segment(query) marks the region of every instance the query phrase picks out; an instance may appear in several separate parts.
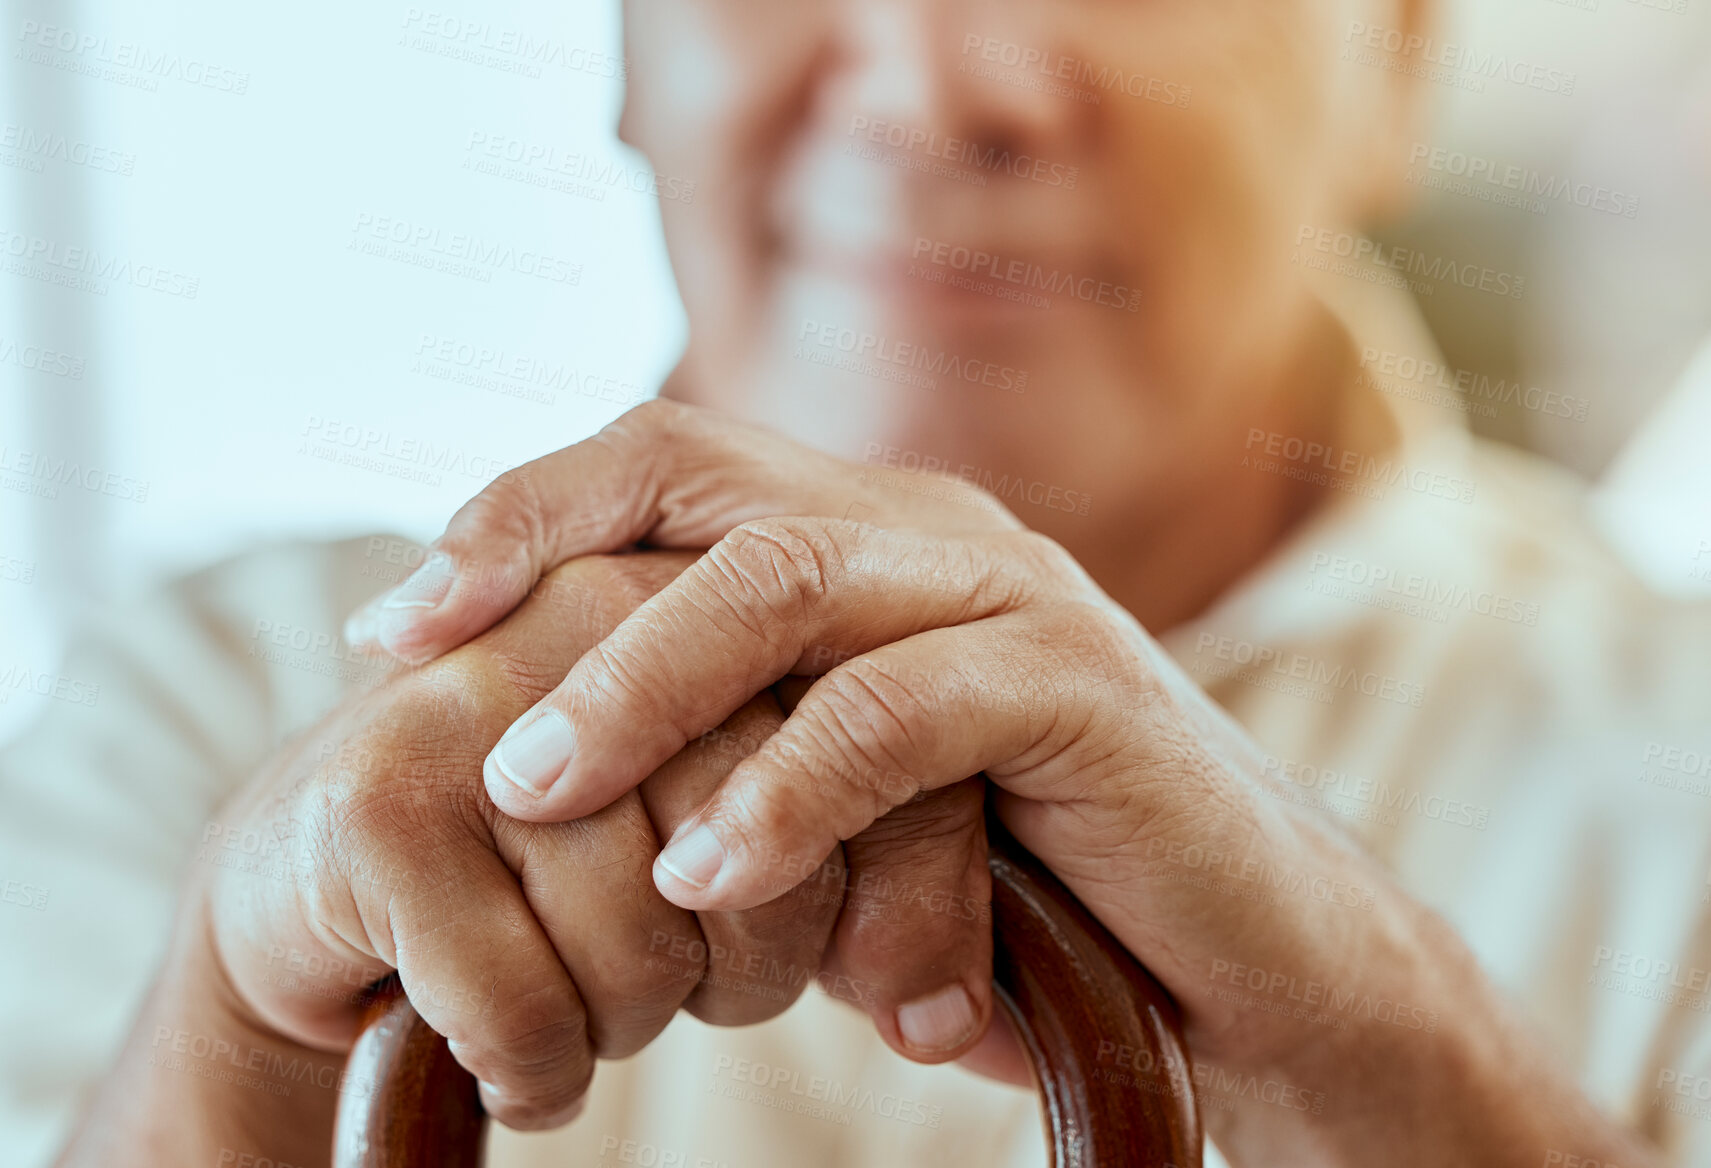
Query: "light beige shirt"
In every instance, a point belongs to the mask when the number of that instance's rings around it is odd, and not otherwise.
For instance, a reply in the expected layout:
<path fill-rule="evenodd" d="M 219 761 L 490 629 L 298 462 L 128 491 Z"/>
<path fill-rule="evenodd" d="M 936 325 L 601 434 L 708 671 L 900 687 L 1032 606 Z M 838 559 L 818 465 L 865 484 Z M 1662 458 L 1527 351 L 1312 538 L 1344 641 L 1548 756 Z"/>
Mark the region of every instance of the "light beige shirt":
<path fill-rule="evenodd" d="M 1583 521 L 1581 487 L 1530 458 L 1472 440 L 1396 356 L 1431 360 L 1433 349 L 1410 317 L 1341 309 L 1370 360 L 1371 390 L 1403 434 L 1392 459 L 1361 462 L 1336 451 L 1297 452 L 1286 435 L 1252 437 L 1245 473 L 1325 475 L 1335 501 L 1203 617 L 1163 638 L 1174 655 L 1268 750 L 1282 793 L 1346 822 L 1418 898 L 1445 914 L 1597 1102 L 1665 1144 L 1678 1164 L 1711 1164 L 1711 949 L 1705 905 L 1711 885 L 1711 610 L 1660 602 L 1627 576 Z M 241 557 L 100 620 L 63 665 L 65 699 L 0 757 L 0 1162 L 28 1166 L 49 1161 L 79 1103 L 115 1055 L 165 944 L 175 888 L 215 805 L 277 745 L 374 671 L 336 641 L 344 614 L 395 577 L 361 541 L 276 548 Z M 586 1116 L 561 1133 L 493 1137 L 494 1168 L 599 1165 L 689 1168 L 1045 1163 L 1040 1123 L 1032 1096 L 949 1068 L 916 1068 L 885 1050 L 863 1017 L 812 992 L 782 1018 L 750 1029 L 718 1030 L 682 1016 L 642 1055 L 600 1068 Z M 1232 895 L 1336 897 L 1322 888 L 1263 885 L 1266 877 L 1199 870 L 1185 857 L 1184 878 L 1213 880 Z M 1211 1087 L 1202 1106 L 1229 1107 L 1228 1092 Z"/>

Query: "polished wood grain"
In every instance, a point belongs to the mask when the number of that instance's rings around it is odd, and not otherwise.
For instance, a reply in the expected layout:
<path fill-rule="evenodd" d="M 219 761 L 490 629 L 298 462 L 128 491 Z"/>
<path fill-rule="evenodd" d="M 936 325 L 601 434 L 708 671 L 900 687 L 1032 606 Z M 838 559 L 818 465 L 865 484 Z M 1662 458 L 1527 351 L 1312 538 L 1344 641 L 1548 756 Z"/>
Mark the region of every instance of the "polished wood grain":
<path fill-rule="evenodd" d="M 1051 874 L 989 816 L 995 940 L 995 984 L 1033 1061 L 1055 1168 L 1200 1168 L 1202 1140 L 1187 1051 L 1175 1006 L 1166 993 Z M 379 988 L 350 1061 L 335 1141 L 334 1168 L 474 1168 L 481 1164 L 485 1123 L 473 1080 L 451 1057 L 444 1042 L 417 1015 L 392 978 Z"/>
<path fill-rule="evenodd" d="M 483 1163 L 483 1143 L 487 1118 L 480 1105 L 474 1078 L 454 1060 L 444 1039 L 426 1025 L 405 996 L 395 976 L 378 984 L 358 1039 L 349 1057 L 334 1136 L 333 1165 L 339 1168 L 478 1168 Z"/>
<path fill-rule="evenodd" d="M 1054 1168 L 1200 1168 L 1203 1142 L 1189 1059 L 1176 1006 L 1164 990 L 1052 874 L 988 814 L 993 893 L 995 984 L 1030 1054 L 1039 1086 Z"/>

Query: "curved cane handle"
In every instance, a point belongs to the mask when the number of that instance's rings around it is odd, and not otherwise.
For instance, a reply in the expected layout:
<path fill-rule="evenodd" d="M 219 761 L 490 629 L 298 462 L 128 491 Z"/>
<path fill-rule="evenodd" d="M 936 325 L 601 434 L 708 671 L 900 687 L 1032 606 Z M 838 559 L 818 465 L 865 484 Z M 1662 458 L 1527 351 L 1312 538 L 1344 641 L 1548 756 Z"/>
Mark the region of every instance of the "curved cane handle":
<path fill-rule="evenodd" d="M 1014 840 L 989 809 L 987 817 L 994 921 L 994 980 L 1000 999 L 1010 1010 L 1040 1086 L 1053 1168 L 1200 1168 L 1203 1142 L 1188 1053 L 1176 1005 L 1158 983 L 1035 857 Z"/>
<path fill-rule="evenodd" d="M 1158 985 L 1072 895 L 989 814 L 995 943 L 995 984 L 1033 1062 L 1056 1168 L 1200 1168 L 1202 1140 L 1189 1059 L 1175 1005 Z M 390 978 L 370 1008 L 346 1074 L 354 1089 L 340 1103 L 333 1168 L 480 1168 L 485 1124 L 473 1078 L 454 1061 L 445 1044 L 420 1018 Z M 1150 1068 L 1150 1075 L 1133 1074 L 1134 1067 Z"/>

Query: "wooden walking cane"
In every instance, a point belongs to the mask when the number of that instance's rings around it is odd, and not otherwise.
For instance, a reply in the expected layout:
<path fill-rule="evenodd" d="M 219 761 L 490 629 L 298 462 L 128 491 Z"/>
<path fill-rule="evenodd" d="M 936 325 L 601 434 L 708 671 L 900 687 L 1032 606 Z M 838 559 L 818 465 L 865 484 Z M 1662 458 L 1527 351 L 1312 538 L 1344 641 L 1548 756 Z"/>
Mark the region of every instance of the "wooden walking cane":
<path fill-rule="evenodd" d="M 989 812 L 990 865 L 993 877 L 994 979 L 1000 1002 L 1010 1011 L 1036 1073 L 1055 1168 L 1199 1168 L 1203 1138 L 1177 1008 L 1160 986 L 1039 861 L 1027 853 Z M 349 1061 L 347 1081 L 373 1088 L 345 1093 L 338 1118 L 333 1168 L 478 1168 L 486 1124 L 473 1078 L 452 1059 L 445 1042 L 422 1021 L 392 978 L 373 1003 Z M 1109 1055 L 1123 1050 L 1122 1063 Z"/>

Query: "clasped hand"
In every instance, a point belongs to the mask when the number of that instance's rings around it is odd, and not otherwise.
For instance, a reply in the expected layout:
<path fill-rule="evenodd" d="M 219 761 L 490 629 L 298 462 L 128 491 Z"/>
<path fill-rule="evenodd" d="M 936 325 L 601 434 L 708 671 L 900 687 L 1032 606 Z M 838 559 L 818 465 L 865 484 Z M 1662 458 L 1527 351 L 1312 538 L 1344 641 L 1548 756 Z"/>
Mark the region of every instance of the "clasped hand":
<path fill-rule="evenodd" d="M 1318 1029 L 1222 984 L 1232 967 L 1283 978 L 1327 976 L 1432 1010 L 1469 971 L 1451 935 L 1335 830 L 1266 791 L 1263 754 L 1057 544 L 1026 530 L 995 500 L 967 484 L 873 472 L 717 416 L 661 401 L 489 488 L 459 511 L 416 575 L 353 617 L 349 634 L 422 666 L 335 715 L 317 739 L 342 744 L 329 762 L 306 750 L 270 769 L 245 796 L 239 814 L 291 825 L 315 862 L 306 885 L 266 888 L 222 872 L 209 891 L 214 936 L 236 988 L 269 1026 L 323 1049 L 349 1042 L 355 1007 L 270 980 L 270 956 L 282 947 L 399 974 L 414 1003 L 479 1080 L 487 1108 L 512 1126 L 552 1126 L 573 1114 L 597 1058 L 639 1050 L 681 1006 L 713 1022 L 745 1023 L 781 1011 L 809 979 L 826 972 L 868 1011 L 888 1044 L 922 1062 L 1015 1050 L 993 1018 L 983 803 L 989 797 L 1008 826 L 1178 998 L 1195 1057 L 1248 1073 L 1309 1079 L 1348 1054 L 1383 1059 L 1391 1041 L 1370 1018 Z M 1368 891 L 1363 901 L 1243 897 L 1184 868 L 1188 850 Z M 758 968 L 803 971 L 770 995 L 706 969 L 706 953 L 764 953 Z M 363 877 L 401 864 L 417 875 L 408 891 Z"/>

